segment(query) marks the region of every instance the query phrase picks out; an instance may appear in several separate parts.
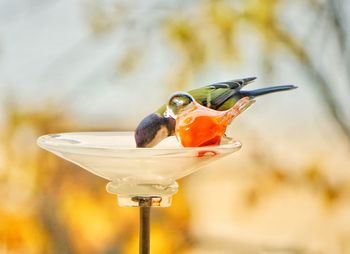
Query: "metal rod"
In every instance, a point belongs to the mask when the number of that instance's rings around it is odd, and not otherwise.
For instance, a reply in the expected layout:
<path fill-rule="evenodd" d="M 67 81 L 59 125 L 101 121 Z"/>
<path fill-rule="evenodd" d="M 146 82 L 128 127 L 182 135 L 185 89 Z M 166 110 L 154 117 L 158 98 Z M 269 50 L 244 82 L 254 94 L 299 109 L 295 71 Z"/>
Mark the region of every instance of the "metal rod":
<path fill-rule="evenodd" d="M 150 252 L 150 214 L 151 204 L 152 198 L 139 198 L 140 220 L 139 244 L 139 253 L 142 254 L 149 254 Z"/>

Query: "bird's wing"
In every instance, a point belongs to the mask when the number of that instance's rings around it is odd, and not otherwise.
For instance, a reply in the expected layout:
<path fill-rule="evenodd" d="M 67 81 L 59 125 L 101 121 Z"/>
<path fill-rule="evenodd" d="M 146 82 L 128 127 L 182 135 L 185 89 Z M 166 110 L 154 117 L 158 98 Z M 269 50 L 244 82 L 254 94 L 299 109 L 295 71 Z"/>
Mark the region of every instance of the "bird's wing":
<path fill-rule="evenodd" d="M 215 83 L 210 85 L 189 91 L 189 93 L 193 96 L 196 101 L 205 106 L 210 108 L 215 109 L 225 110 L 226 108 L 221 109 L 220 107 L 228 100 L 238 91 L 243 87 L 248 84 L 254 81 L 257 77 L 250 77 L 248 78 L 238 79 L 222 82 Z M 166 105 L 161 106 L 156 112 L 159 115 L 163 115 L 166 109 Z"/>
<path fill-rule="evenodd" d="M 205 106 L 213 109 L 217 109 L 229 99 L 238 91 L 243 87 L 248 84 L 252 82 L 257 78 L 252 77 L 250 78 L 238 79 L 229 81 L 212 84 L 205 87 L 189 91 L 189 92 L 196 100 L 196 101 Z"/>
<path fill-rule="evenodd" d="M 246 85 L 252 82 L 257 78 L 255 77 L 250 77 L 248 78 L 238 79 L 227 81 L 215 83 L 207 86 L 207 88 L 214 89 L 224 88 L 229 89 L 235 89 L 239 90 Z"/>

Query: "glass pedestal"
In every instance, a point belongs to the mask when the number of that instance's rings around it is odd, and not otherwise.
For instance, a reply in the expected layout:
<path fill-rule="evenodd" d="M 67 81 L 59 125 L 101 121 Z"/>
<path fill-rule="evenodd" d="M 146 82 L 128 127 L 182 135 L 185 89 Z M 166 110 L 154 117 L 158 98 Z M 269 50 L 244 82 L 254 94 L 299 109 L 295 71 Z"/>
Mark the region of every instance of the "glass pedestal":
<path fill-rule="evenodd" d="M 196 171 L 202 166 L 228 155 L 240 149 L 241 145 L 238 141 L 229 140 L 224 144 L 218 146 L 185 148 L 180 146 L 175 137 L 171 137 L 166 139 L 154 148 L 136 148 L 132 132 L 80 132 L 74 133 L 51 134 L 43 136 L 38 139 L 38 145 L 62 158 L 78 165 L 92 173 L 108 180 L 107 192 L 117 195 L 119 205 L 123 207 L 140 207 L 140 253 L 144 254 L 149 253 L 150 239 L 150 207 L 170 207 L 173 195 L 179 190 L 176 180 L 184 177 Z"/>

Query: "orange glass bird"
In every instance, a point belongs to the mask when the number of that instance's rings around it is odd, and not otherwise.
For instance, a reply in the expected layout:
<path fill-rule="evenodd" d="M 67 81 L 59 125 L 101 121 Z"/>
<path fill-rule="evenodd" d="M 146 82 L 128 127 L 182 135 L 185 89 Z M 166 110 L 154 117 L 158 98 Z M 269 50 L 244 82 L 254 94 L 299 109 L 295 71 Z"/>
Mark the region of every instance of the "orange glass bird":
<path fill-rule="evenodd" d="M 233 105 L 230 109 L 223 111 L 214 110 L 204 106 L 195 101 L 193 97 L 189 93 L 183 92 L 176 92 L 170 99 L 167 105 L 167 113 L 175 119 L 176 119 L 175 133 L 178 139 L 184 147 L 195 147 L 215 145 L 219 145 L 225 134 L 227 126 L 232 122 L 231 121 L 256 101 L 247 97 L 242 98 Z"/>

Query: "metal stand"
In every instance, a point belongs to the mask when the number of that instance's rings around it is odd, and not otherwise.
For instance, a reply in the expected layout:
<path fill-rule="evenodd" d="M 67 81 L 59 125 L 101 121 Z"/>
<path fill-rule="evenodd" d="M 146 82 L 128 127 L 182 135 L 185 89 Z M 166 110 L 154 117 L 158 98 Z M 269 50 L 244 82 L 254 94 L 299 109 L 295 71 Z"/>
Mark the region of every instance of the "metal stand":
<path fill-rule="evenodd" d="M 139 249 L 139 253 L 142 254 L 149 254 L 150 252 L 150 207 L 140 207 L 140 222 Z"/>
<path fill-rule="evenodd" d="M 140 214 L 140 220 L 139 241 L 139 253 L 142 254 L 149 254 L 150 252 L 150 211 L 152 204 L 152 197 L 137 197 L 137 200 L 139 204 Z"/>

